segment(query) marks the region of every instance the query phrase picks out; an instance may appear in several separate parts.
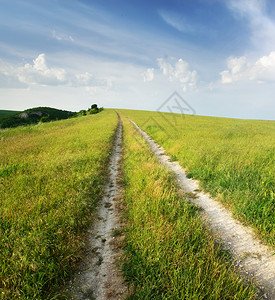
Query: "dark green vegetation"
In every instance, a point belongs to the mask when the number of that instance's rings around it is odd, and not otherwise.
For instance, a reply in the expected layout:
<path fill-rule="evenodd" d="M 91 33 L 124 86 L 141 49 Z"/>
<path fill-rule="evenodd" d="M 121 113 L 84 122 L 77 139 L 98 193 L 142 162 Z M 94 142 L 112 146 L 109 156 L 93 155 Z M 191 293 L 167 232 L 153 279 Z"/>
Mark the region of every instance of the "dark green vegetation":
<path fill-rule="evenodd" d="M 4 110 L 0 111 L 0 128 L 10 128 L 20 126 L 36 124 L 40 122 L 46 122 L 67 119 L 73 117 L 81 116 L 89 114 L 95 114 L 101 112 L 104 107 L 98 108 L 97 104 L 93 104 L 88 110 L 82 110 L 78 113 L 74 112 L 47 107 L 40 107 L 28 109 L 22 112 L 10 111 L 6 111 Z"/>
<path fill-rule="evenodd" d="M 172 158 L 179 161 L 180 165 L 186 168 L 189 173 L 188 176 L 199 180 L 202 187 L 230 208 L 235 216 L 247 224 L 252 225 L 262 238 L 271 245 L 275 245 L 275 159 L 275 121 L 244 120 L 184 115 L 186 116 L 167 113 L 146 112 L 138 111 L 122 111 L 131 118 L 159 144 L 163 146 Z"/>
<path fill-rule="evenodd" d="M 5 110 L 0 110 L 0 119 L 6 117 L 10 117 L 8 116 L 14 115 L 20 113 L 20 111 Z"/>
<path fill-rule="evenodd" d="M 127 222 L 126 233 L 126 242 L 124 264 L 124 273 L 128 282 L 133 288 L 131 299 L 255 299 L 255 290 L 253 285 L 243 283 L 235 272 L 228 254 L 220 249 L 220 245 L 216 244 L 211 234 L 203 225 L 196 207 L 177 194 L 177 188 L 172 175 L 159 163 L 150 150 L 148 145 L 128 120 L 124 117 L 124 159 L 126 215 Z M 132 111 L 133 116 L 137 113 Z"/>
<path fill-rule="evenodd" d="M 88 114 L 95 114 L 101 112 L 103 109 L 103 107 L 98 108 L 97 104 L 93 104 L 88 110 L 82 110 L 76 115 L 80 116 L 84 116 Z"/>
<path fill-rule="evenodd" d="M 81 118 L 76 118 L 48 123 L 41 123 L 37 125 L 0 130 L 0 299 L 55 299 L 59 298 L 60 287 L 71 273 L 76 263 L 81 257 L 84 244 L 86 227 L 93 219 L 92 213 L 102 193 L 102 186 L 105 180 L 106 173 L 113 137 L 118 120 L 114 111 L 103 111 L 102 113 Z"/>
<path fill-rule="evenodd" d="M 68 111 L 56 109 L 48 107 L 36 107 L 38 108 L 34 108 L 26 110 L 18 114 L 12 115 L 8 117 L 0 119 L 0 127 L 3 128 L 7 128 L 20 126 L 25 125 L 36 124 L 41 121 L 41 122 L 45 122 L 58 120 L 67 119 L 75 115 L 75 113 Z"/>

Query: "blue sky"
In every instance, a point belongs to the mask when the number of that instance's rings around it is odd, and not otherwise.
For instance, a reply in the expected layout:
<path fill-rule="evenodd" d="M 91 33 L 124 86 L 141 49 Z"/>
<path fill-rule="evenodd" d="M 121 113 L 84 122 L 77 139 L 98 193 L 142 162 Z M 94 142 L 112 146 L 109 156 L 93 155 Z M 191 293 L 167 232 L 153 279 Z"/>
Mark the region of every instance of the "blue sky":
<path fill-rule="evenodd" d="M 262 119 L 274 119 L 275 103 L 275 1 L 269 0 L 129 0 L 0 0 L 0 109 L 8 109 L 21 110 L 37 106 L 48 106 L 75 111 L 88 108 L 94 103 L 104 107 L 156 110 L 176 90 L 199 115 Z"/>

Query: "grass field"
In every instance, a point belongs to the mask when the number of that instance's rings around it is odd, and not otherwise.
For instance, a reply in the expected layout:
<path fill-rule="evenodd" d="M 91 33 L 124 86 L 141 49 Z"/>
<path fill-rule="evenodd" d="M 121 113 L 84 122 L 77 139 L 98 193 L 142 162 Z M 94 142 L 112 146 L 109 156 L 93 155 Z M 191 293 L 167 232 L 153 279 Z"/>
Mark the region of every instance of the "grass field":
<path fill-rule="evenodd" d="M 20 112 L 20 111 L 3 110 L 0 110 L 0 118 L 8 117 L 12 115 L 14 115 Z"/>
<path fill-rule="evenodd" d="M 202 187 L 230 208 L 238 219 L 254 227 L 260 236 L 271 245 L 275 246 L 275 201 L 274 194 L 275 180 L 274 176 L 275 172 L 275 121 L 244 120 L 184 115 L 184 116 L 166 113 L 162 114 L 155 112 L 134 111 L 122 110 L 121 112 L 131 118 L 157 142 L 164 147 L 169 155 L 187 169 L 188 176 L 199 180 Z"/>
<path fill-rule="evenodd" d="M 124 126 L 124 156 L 125 212 L 127 227 L 125 231 L 126 237 L 124 264 L 123 270 L 128 282 L 132 285 L 132 294 L 130 299 L 255 299 L 255 289 L 250 283 L 247 287 L 241 280 L 239 276 L 233 270 L 228 253 L 222 251 L 209 232 L 204 226 L 199 216 L 198 209 L 194 205 L 178 195 L 173 176 L 155 158 L 145 141 L 126 118 L 123 118 Z M 138 112 L 133 112 L 131 116 L 139 116 Z"/>
<path fill-rule="evenodd" d="M 102 186 L 106 173 L 114 133 L 118 120 L 114 111 L 105 111 L 100 114 L 50 123 L 45 123 L 32 126 L 21 127 L 14 129 L 0 130 L 0 246 L 0 299 L 52 299 L 56 297 L 64 280 L 72 272 L 72 268 L 81 256 L 81 250 L 84 244 L 85 229 L 92 219 L 92 212 L 102 192 Z"/>
<path fill-rule="evenodd" d="M 255 287 L 250 283 L 244 283 L 234 269 L 228 253 L 222 250 L 202 223 L 197 208 L 178 194 L 173 175 L 160 165 L 141 136 L 136 131 L 125 115 L 130 117 L 167 150 L 171 157 L 187 168 L 190 177 L 199 179 L 203 187 L 231 208 L 237 217 L 254 226 L 266 241 L 274 246 L 274 136 L 275 122 L 238 120 L 193 116 L 180 117 L 175 115 L 136 111 L 121 110 L 124 124 L 124 158 L 123 162 L 125 193 L 126 240 L 123 270 L 127 281 L 133 288 L 132 299 L 255 299 Z M 114 133 L 119 120 L 113 110 L 105 110 L 99 114 L 0 131 L 0 299 L 58 299 L 61 285 L 72 273 L 77 262 L 81 257 L 85 239 L 85 230 L 93 219 L 94 209 L 102 194 Z"/>

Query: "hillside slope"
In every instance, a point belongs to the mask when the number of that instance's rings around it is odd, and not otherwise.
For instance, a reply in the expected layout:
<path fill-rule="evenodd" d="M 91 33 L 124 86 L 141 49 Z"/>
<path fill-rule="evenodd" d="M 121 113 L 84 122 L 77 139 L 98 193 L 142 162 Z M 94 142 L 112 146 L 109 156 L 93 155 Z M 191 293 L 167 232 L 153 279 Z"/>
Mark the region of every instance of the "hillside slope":
<path fill-rule="evenodd" d="M 39 126 L 18 127 L 0 131 L 1 148 L 0 155 L 0 234 L 1 238 L 0 249 L 0 299 L 61 299 L 56 296 L 60 291 L 60 287 L 71 273 L 77 262 L 83 254 L 83 249 L 87 227 L 94 218 L 93 211 L 102 194 L 102 187 L 105 182 L 106 172 L 114 134 L 117 124 L 117 117 L 114 111 L 106 111 L 100 114 L 48 123 L 44 123 Z"/>
<path fill-rule="evenodd" d="M 173 160 L 177 160 L 181 166 L 185 168 L 188 173 L 188 177 L 199 180 L 201 187 L 231 209 L 234 216 L 244 223 L 252 226 L 262 239 L 274 247 L 275 243 L 274 187 L 275 157 L 274 139 L 275 135 L 275 121 L 245 120 L 162 113 L 139 111 L 123 110 L 123 114 L 135 121 L 147 134 L 166 150 Z"/>
<path fill-rule="evenodd" d="M 6 110 L 0 110 L 0 119 L 3 118 L 10 117 L 8 116 L 14 115 L 20 113 L 20 111 Z"/>
<path fill-rule="evenodd" d="M 15 127 L 23 125 L 34 124 L 38 123 L 40 121 L 44 122 L 56 120 L 66 119 L 75 115 L 75 113 L 70 111 L 62 110 L 57 109 L 48 107 L 38 107 L 36 108 L 28 109 L 15 115 L 12 115 L 5 118 L 0 119 L 0 128 L 6 128 Z"/>

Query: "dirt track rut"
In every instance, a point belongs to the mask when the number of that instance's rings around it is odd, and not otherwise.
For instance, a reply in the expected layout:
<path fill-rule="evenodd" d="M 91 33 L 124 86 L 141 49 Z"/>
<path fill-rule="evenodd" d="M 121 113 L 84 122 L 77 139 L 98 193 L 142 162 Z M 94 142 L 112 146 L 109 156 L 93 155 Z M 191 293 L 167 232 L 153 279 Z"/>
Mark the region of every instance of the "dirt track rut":
<path fill-rule="evenodd" d="M 121 206 L 121 187 L 119 183 L 119 166 L 122 155 L 122 123 L 119 117 L 119 124 L 116 134 L 111 158 L 109 168 L 110 173 L 109 182 L 104 186 L 105 194 L 98 209 L 98 219 L 93 226 L 89 230 L 89 235 L 87 249 L 87 254 L 81 265 L 78 273 L 68 288 L 70 299 L 97 299 L 101 300 L 110 299 L 123 299 L 127 293 L 127 288 L 120 273 L 117 265 L 121 252 L 118 239 L 114 237 L 114 229 L 118 230 L 123 226 L 120 222 Z M 184 193 L 191 195 L 188 199 L 197 205 L 203 208 L 203 218 L 218 239 L 230 250 L 234 257 L 237 265 L 246 275 L 254 278 L 258 286 L 262 287 L 264 298 L 268 299 L 275 300 L 275 260 L 274 251 L 257 239 L 250 228 L 244 226 L 232 217 L 230 212 L 207 194 L 199 191 L 199 185 L 197 181 L 187 178 L 184 169 L 176 162 L 172 162 L 169 156 L 165 155 L 164 149 L 158 145 L 143 131 L 131 120 L 130 120 L 148 143 L 160 162 L 175 173 L 179 185 Z"/>
<path fill-rule="evenodd" d="M 100 300 L 109 299 L 122 299 L 126 292 L 127 288 L 120 273 L 118 266 L 118 260 L 122 251 L 119 246 L 121 236 L 116 234 L 115 230 L 119 231 L 122 226 L 120 222 L 121 208 L 121 187 L 119 181 L 119 167 L 122 154 L 122 123 L 119 117 L 119 124 L 116 133 L 109 168 L 109 181 L 104 188 L 105 194 L 98 208 L 98 218 L 88 232 L 88 238 L 86 251 L 86 255 L 82 262 L 78 272 L 68 288 L 69 292 L 69 299 L 96 299 Z"/>
<path fill-rule="evenodd" d="M 148 143 L 160 162 L 175 173 L 179 185 L 182 189 L 184 193 L 190 193 L 193 195 L 187 199 L 204 209 L 203 217 L 208 225 L 213 231 L 215 235 L 232 253 L 239 268 L 250 277 L 254 278 L 259 287 L 263 289 L 263 298 L 275 300 L 275 258 L 274 251 L 264 244 L 255 236 L 250 228 L 246 227 L 232 217 L 230 212 L 220 203 L 216 201 L 207 194 L 202 192 L 198 192 L 199 188 L 198 182 L 192 179 L 188 179 L 184 170 L 177 162 L 171 162 L 171 158 L 164 154 L 165 150 L 157 144 L 143 131 L 138 127 L 136 123 L 130 120 Z"/>

